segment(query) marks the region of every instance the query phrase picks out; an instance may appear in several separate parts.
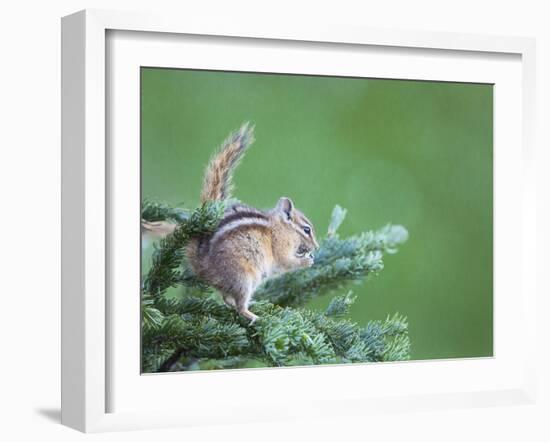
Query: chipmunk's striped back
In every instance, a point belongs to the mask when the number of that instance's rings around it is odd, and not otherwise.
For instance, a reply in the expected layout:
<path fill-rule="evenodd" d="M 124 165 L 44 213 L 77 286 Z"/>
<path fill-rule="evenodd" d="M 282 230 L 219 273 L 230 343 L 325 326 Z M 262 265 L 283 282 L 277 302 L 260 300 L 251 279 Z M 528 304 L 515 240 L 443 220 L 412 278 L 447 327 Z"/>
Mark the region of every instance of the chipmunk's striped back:
<path fill-rule="evenodd" d="M 265 229 L 269 228 L 269 218 L 266 213 L 257 209 L 240 204 L 236 204 L 229 208 L 225 213 L 215 231 L 208 235 L 199 239 L 197 254 L 204 255 L 208 253 L 212 247 L 221 242 L 229 236 L 237 232 L 241 232 L 247 229 Z"/>
<path fill-rule="evenodd" d="M 210 238 L 209 243 L 212 245 L 221 240 L 225 237 L 233 232 L 247 228 L 265 228 L 269 227 L 269 217 L 264 213 L 256 209 L 240 205 L 231 208 L 222 219 L 216 230 Z"/>

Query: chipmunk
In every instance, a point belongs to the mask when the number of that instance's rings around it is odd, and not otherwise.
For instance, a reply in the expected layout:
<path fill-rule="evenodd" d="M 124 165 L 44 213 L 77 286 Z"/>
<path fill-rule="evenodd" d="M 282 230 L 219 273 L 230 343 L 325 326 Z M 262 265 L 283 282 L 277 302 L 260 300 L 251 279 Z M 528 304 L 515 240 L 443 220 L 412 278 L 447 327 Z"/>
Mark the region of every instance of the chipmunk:
<path fill-rule="evenodd" d="M 287 197 L 281 197 L 273 209 L 264 211 L 238 203 L 227 208 L 216 230 L 208 236 L 193 239 L 187 247 L 186 254 L 192 269 L 199 278 L 219 290 L 226 304 L 235 309 L 252 323 L 259 318 L 248 309 L 256 288 L 267 278 L 300 268 L 313 266 L 314 260 L 312 253 L 318 246 L 313 225 L 303 213 L 296 209 L 291 199 Z M 229 136 L 218 151 L 211 159 L 205 172 L 201 197 L 202 203 L 218 200 L 227 200 L 231 196 L 233 172 L 247 149 L 254 142 L 253 128 L 246 122 L 240 129 Z"/>

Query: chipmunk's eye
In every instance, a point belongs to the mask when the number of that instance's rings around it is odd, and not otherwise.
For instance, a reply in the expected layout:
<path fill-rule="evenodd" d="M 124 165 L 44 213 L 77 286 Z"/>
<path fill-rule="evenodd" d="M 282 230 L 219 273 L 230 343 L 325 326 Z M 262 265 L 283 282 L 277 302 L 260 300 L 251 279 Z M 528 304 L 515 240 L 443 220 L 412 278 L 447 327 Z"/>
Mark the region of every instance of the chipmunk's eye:
<path fill-rule="evenodd" d="M 303 230 L 307 235 L 310 235 L 311 233 L 311 231 L 310 227 L 306 226 L 305 227 L 304 225 Z"/>

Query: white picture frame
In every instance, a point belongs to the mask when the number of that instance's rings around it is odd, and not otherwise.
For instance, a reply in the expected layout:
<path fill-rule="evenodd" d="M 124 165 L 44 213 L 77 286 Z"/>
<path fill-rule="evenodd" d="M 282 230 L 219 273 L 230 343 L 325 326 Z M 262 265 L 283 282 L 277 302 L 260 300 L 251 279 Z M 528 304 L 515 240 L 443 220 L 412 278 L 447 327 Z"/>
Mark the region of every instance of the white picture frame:
<path fill-rule="evenodd" d="M 536 317 L 535 255 L 535 181 L 532 173 L 534 145 L 535 48 L 533 39 L 524 38 L 350 28 L 345 26 L 306 26 L 296 27 L 257 22 L 213 23 L 193 17 L 172 17 L 109 11 L 87 10 L 62 18 L 62 359 L 62 423 L 85 432 L 209 424 L 215 418 L 217 422 L 247 422 L 312 416 L 359 415 L 382 409 L 386 411 L 494 405 L 516 403 L 532 403 L 536 391 L 534 357 L 535 323 L 526 319 Z M 108 398 L 113 386 L 109 375 L 113 359 L 108 337 L 112 320 L 107 290 L 110 284 L 107 269 L 112 230 L 107 228 L 113 209 L 109 183 L 108 135 L 105 128 L 108 115 L 107 32 L 151 32 L 165 34 L 285 41 L 287 45 L 302 42 L 387 48 L 421 49 L 474 54 L 479 58 L 493 54 L 511 54 L 520 59 L 521 79 L 518 94 L 521 111 L 516 121 L 510 121 L 519 133 L 518 145 L 510 147 L 513 159 L 520 159 L 522 185 L 517 198 L 503 204 L 522 204 L 515 218 L 521 229 L 521 243 L 516 246 L 521 269 L 514 282 L 520 290 L 516 303 L 522 314 L 518 319 L 523 331 L 525 349 L 508 379 L 506 374 L 500 384 L 484 389 L 482 383 L 465 382 L 461 391 L 449 389 L 452 380 L 440 382 L 437 388 L 423 394 L 416 391 L 367 394 L 361 391 L 353 395 L 328 392 L 326 398 L 310 397 L 305 404 L 292 401 L 285 406 L 275 398 L 272 405 L 255 406 L 253 411 L 238 413 L 239 408 L 248 409 L 251 398 L 232 396 L 234 413 L 227 415 L 227 404 L 209 404 L 208 412 L 198 404 L 193 410 L 172 405 L 154 410 L 113 410 Z M 221 388 L 228 376 L 239 386 L 247 382 L 285 382 L 302 376 L 302 384 L 316 370 L 322 370 L 325 376 L 338 376 L 338 371 L 349 367 L 325 367 L 319 368 L 274 370 L 246 371 L 237 374 L 219 373 L 199 373 L 187 384 L 196 386 L 192 394 L 198 395 L 211 384 Z M 486 368 L 493 370 L 475 361 L 464 360 L 459 362 L 428 362 L 423 365 L 387 364 L 377 372 L 381 376 L 401 375 L 407 371 L 419 371 L 424 378 L 429 370 L 445 371 L 448 379 L 458 370 L 467 371 L 471 379 Z M 172 389 L 168 376 L 157 376 L 146 381 Z M 496 306 L 495 320 L 505 313 Z"/>

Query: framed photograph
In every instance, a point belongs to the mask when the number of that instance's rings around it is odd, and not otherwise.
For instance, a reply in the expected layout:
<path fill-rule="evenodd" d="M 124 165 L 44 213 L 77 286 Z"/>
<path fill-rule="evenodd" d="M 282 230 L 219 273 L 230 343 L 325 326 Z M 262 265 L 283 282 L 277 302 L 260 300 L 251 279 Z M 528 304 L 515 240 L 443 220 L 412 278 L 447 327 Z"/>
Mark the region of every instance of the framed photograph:
<path fill-rule="evenodd" d="M 85 432 L 345 415 L 363 415 L 372 411 L 530 403 L 535 399 L 534 348 L 536 290 L 534 283 L 534 180 L 530 173 L 534 147 L 534 40 L 524 38 L 375 30 L 333 26 L 295 28 L 258 23 L 213 24 L 202 20 L 93 10 L 69 15 L 62 20 L 62 213 L 62 423 Z"/>

